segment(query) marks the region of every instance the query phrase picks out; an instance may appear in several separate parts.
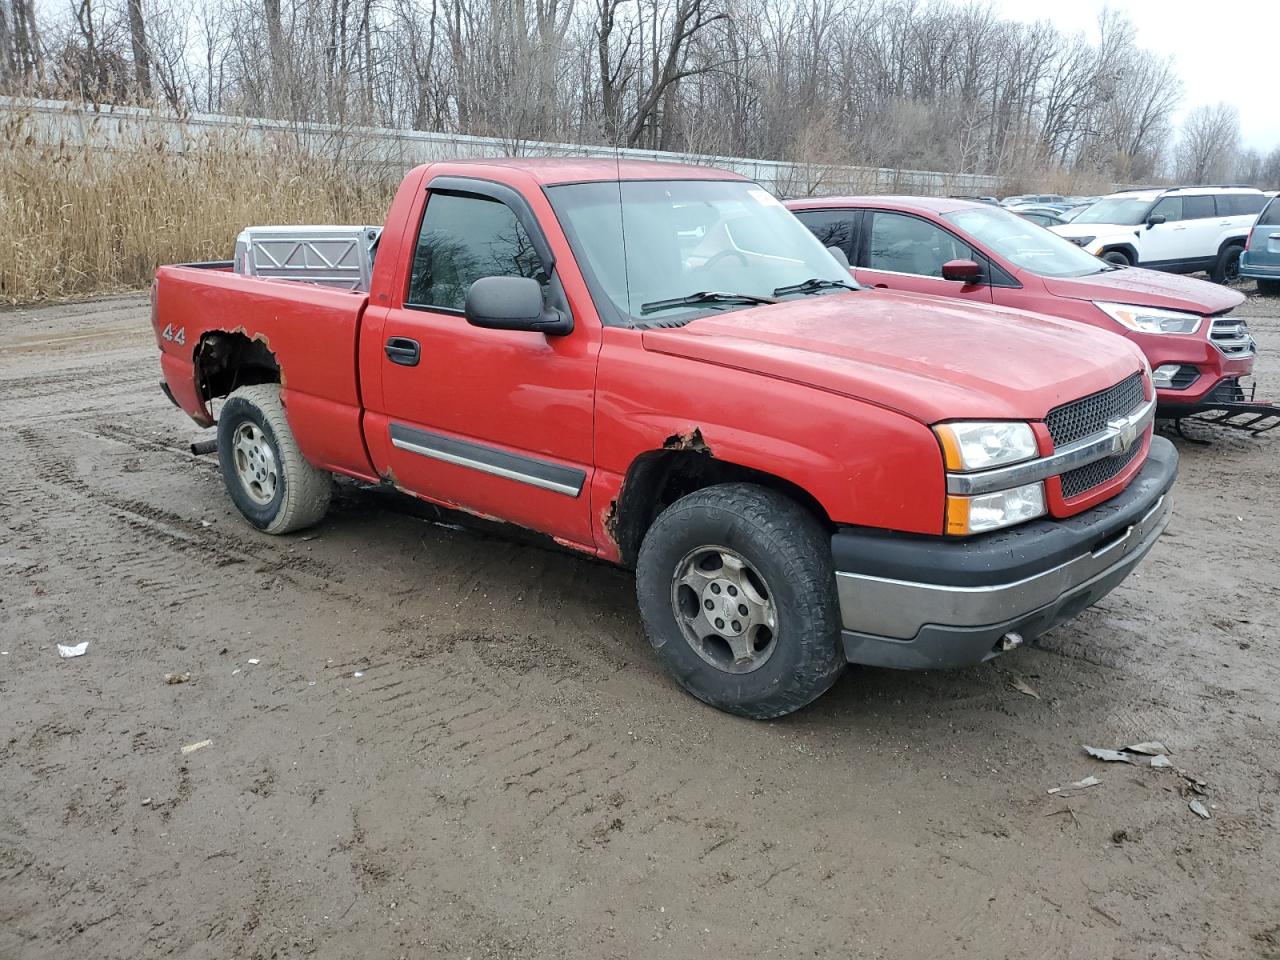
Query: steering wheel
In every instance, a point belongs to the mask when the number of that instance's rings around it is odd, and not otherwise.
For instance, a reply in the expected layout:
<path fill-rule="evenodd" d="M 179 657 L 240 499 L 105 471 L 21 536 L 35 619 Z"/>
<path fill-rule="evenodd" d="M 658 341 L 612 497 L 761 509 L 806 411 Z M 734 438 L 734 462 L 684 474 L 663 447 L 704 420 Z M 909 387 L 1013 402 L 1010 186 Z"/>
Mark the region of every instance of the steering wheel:
<path fill-rule="evenodd" d="M 737 257 L 744 268 L 749 268 L 750 264 L 746 257 L 742 252 L 735 249 L 723 250 L 711 256 L 703 263 L 699 269 L 710 269 L 723 260 L 732 257 Z"/>

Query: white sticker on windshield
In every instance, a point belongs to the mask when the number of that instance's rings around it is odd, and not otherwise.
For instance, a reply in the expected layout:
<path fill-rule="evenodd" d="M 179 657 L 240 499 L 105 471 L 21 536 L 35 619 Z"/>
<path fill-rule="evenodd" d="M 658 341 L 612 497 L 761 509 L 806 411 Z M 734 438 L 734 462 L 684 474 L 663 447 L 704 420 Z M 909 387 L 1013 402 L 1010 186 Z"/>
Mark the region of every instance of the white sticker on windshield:
<path fill-rule="evenodd" d="M 748 194 L 763 206 L 781 206 L 781 203 L 772 195 L 762 188 L 755 187 L 748 190 Z"/>

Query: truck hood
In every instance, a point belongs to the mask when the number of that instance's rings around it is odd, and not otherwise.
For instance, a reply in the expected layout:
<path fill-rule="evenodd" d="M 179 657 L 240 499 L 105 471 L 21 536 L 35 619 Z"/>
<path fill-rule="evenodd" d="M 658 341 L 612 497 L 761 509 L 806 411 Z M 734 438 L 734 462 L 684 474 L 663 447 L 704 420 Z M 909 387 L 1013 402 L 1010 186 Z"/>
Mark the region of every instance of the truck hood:
<path fill-rule="evenodd" d="M 1107 331 L 1038 314 L 902 292 L 865 290 L 808 298 L 700 318 L 676 328 L 645 329 L 642 342 L 648 350 L 792 381 L 890 408 L 929 424 L 948 419 L 1039 419 L 1060 404 L 1112 386 L 1144 366 L 1141 353 L 1129 340 Z"/>
<path fill-rule="evenodd" d="M 1233 309 L 1245 300 L 1244 295 L 1228 287 L 1187 276 L 1136 268 L 1124 268 L 1076 278 L 1042 278 L 1047 291 L 1055 296 L 1081 300 L 1097 300 L 1193 312 L 1202 315 L 1218 314 Z"/>

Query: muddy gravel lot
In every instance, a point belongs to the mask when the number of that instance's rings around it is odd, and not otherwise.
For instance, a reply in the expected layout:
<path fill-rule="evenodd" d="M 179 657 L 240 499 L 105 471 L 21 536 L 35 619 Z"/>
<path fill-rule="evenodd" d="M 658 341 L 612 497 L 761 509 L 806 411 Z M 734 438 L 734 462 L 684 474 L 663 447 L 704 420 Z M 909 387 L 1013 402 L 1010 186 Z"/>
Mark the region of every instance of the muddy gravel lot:
<path fill-rule="evenodd" d="M 442 517 L 396 494 L 345 484 L 327 521 L 307 534 L 275 539 L 256 534 L 232 513 L 213 459 L 186 452 L 201 432 L 163 398 L 144 298 L 0 312 L 0 958 L 222 958 L 1079 957 L 1280 957 L 1280 635 L 1280 432 L 1259 439 L 1199 429 L 1207 445 L 1177 441 L 1184 460 L 1172 526 L 1138 573 L 1097 607 L 1032 648 L 965 671 L 916 674 L 854 669 L 816 706 L 766 725 L 723 716 L 684 695 L 661 673 L 639 629 L 627 573 Z M 1116 746 L 1159 739 L 1177 767 L 1202 780 L 1207 821 L 1188 809 L 1196 790 L 1177 770 L 1090 760 L 1081 744 Z M 1243 308 L 1263 348 L 1258 379 L 1280 396 L 1280 301 L 1253 299 Z M 60 660 L 57 645 L 87 642 L 87 655 Z M 1092 774 L 1100 785 L 1048 793 Z"/>

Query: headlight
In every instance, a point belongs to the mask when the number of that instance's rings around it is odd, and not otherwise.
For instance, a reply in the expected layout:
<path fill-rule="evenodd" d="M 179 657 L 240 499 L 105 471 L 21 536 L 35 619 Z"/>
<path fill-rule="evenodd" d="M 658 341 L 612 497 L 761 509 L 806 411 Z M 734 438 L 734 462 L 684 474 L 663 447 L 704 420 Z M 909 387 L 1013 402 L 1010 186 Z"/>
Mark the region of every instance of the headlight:
<path fill-rule="evenodd" d="M 938 425 L 934 428 L 943 449 L 946 468 L 950 471 L 967 471 L 978 470 L 1020 462 L 1038 456 L 1038 449 L 1035 436 L 1029 424 L 1020 422 L 958 422 Z"/>
<path fill-rule="evenodd" d="M 1137 332 L 1163 334 L 1193 334 L 1198 330 L 1203 318 L 1193 313 L 1165 310 L 1132 305 L 1103 302 L 1095 302 L 1096 306 L 1113 319 L 1124 326 Z"/>
<path fill-rule="evenodd" d="M 948 534 L 962 536 L 980 533 L 1014 525 L 1037 518 L 1046 512 L 1043 482 L 1036 482 L 1011 489 L 972 497 L 951 495 L 947 497 L 946 528 Z"/>

